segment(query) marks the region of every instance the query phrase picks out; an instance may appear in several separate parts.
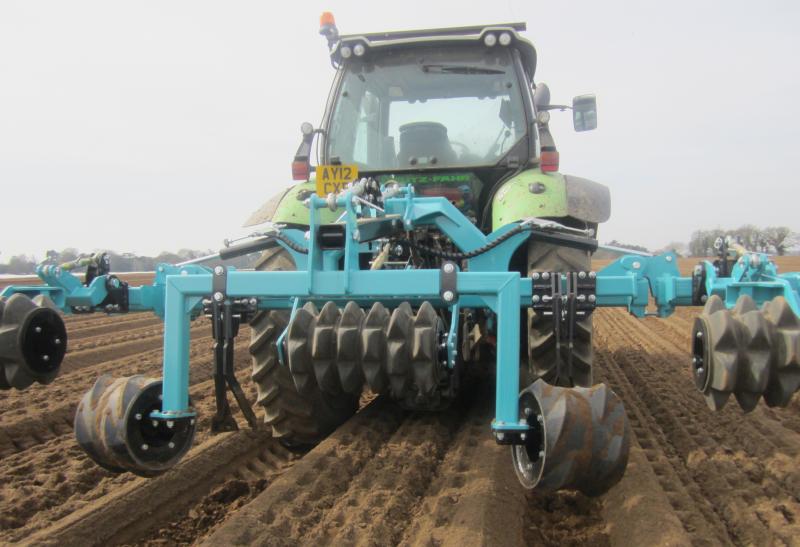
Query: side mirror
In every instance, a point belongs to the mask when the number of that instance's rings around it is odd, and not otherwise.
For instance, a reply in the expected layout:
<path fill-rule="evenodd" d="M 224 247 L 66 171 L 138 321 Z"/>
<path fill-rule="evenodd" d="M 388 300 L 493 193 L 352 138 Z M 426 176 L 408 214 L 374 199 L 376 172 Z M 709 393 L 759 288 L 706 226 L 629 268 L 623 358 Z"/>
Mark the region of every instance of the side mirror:
<path fill-rule="evenodd" d="M 580 132 L 596 129 L 597 125 L 597 114 L 596 97 L 592 94 L 573 97 L 573 124 L 575 131 Z"/>

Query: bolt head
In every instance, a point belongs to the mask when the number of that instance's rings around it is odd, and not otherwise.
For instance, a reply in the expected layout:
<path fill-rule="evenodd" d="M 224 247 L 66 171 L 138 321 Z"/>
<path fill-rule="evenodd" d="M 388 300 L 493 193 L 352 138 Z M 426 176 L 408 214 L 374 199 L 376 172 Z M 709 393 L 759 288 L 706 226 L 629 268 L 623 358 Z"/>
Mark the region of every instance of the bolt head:
<path fill-rule="evenodd" d="M 538 295 L 533 295 L 532 298 L 532 302 L 537 303 L 541 300 L 540 296 Z"/>
<path fill-rule="evenodd" d="M 701 300 L 702 304 L 703 303 L 707 302 L 708 298 L 708 296 L 706 295 L 702 295 Z"/>
<path fill-rule="evenodd" d="M 142 415 L 141 413 L 137 413 L 135 414 L 135 418 L 137 421 L 141 421 L 142 419 Z"/>
<path fill-rule="evenodd" d="M 702 367 L 698 367 L 697 369 L 697 373 L 698 375 L 702 375 L 704 372 L 704 368 Z"/>
<path fill-rule="evenodd" d="M 223 294 L 220 292 L 215 292 L 213 296 L 214 300 L 218 302 L 221 302 L 224 298 Z"/>
<path fill-rule="evenodd" d="M 55 340 L 54 338 L 54 343 L 55 345 L 59 345 L 61 344 L 61 340 L 60 338 L 56 338 Z"/>
<path fill-rule="evenodd" d="M 588 300 L 591 302 L 595 302 L 596 300 L 596 295 L 592 294 L 591 293 L 588 297 Z"/>
<path fill-rule="evenodd" d="M 581 270 L 578 274 L 579 279 L 585 279 L 586 277 L 586 273 L 582 271 Z"/>
<path fill-rule="evenodd" d="M 505 439 L 505 434 L 502 432 L 498 432 L 496 435 L 497 440 L 502 441 Z"/>
<path fill-rule="evenodd" d="M 537 280 L 541 277 L 540 276 L 539 272 L 533 272 L 531 276 L 533 280 Z"/>
<path fill-rule="evenodd" d="M 214 269 L 215 276 L 216 275 L 222 275 L 223 271 L 224 271 L 222 267 L 223 266 L 216 266 Z"/>
<path fill-rule="evenodd" d="M 453 273 L 455 269 L 455 266 L 451 263 L 446 263 L 443 268 L 445 273 Z"/>
<path fill-rule="evenodd" d="M 42 332 L 42 328 L 40 326 L 36 326 L 34 330 L 35 330 L 36 333 L 40 333 Z"/>
<path fill-rule="evenodd" d="M 454 300 L 455 296 L 453 292 L 453 291 L 448 290 L 443 293 L 443 299 L 448 302 L 450 302 Z"/>
<path fill-rule="evenodd" d="M 703 333 L 702 331 L 698 331 L 696 334 L 696 338 L 701 339 L 703 337 Z"/>
<path fill-rule="evenodd" d="M 667 262 L 672 262 L 673 260 L 673 256 L 671 255 L 667 255 L 665 259 L 666 259 Z"/>
<path fill-rule="evenodd" d="M 527 407 L 524 410 L 524 415 L 527 417 L 529 417 L 533 412 L 531 408 Z"/>
<path fill-rule="evenodd" d="M 537 415 L 537 422 L 541 424 L 543 424 L 544 420 L 542 415 Z"/>
<path fill-rule="evenodd" d="M 151 425 L 154 427 L 158 427 L 159 423 L 158 420 L 151 420 Z"/>
<path fill-rule="evenodd" d="M 48 355 L 43 355 L 42 358 L 42 360 L 46 362 L 50 359 Z"/>
<path fill-rule="evenodd" d="M 520 439 L 521 441 L 525 441 L 527 437 L 528 436 L 524 433 L 520 434 Z"/>
<path fill-rule="evenodd" d="M 545 453 L 542 449 L 542 451 L 539 451 L 539 458 L 541 459 L 545 457 Z"/>
<path fill-rule="evenodd" d="M 170 429 L 174 427 L 174 421 L 170 420 L 169 419 L 166 423 L 167 428 L 171 428 Z"/>
<path fill-rule="evenodd" d="M 168 447 L 171 449 L 174 449 L 175 447 L 175 443 L 171 441 L 168 443 Z"/>
<path fill-rule="evenodd" d="M 149 449 L 149 445 L 147 444 L 143 444 L 142 443 L 141 448 L 143 451 L 147 451 Z"/>
<path fill-rule="evenodd" d="M 542 279 L 547 280 L 551 277 L 550 276 L 549 272 L 544 272 L 542 275 Z"/>
<path fill-rule="evenodd" d="M 596 272 L 592 271 L 588 273 L 590 279 L 592 279 L 596 278 Z"/>
<path fill-rule="evenodd" d="M 637 270 L 641 268 L 641 263 L 638 261 L 634 261 L 632 265 L 633 269 L 637 269 Z"/>

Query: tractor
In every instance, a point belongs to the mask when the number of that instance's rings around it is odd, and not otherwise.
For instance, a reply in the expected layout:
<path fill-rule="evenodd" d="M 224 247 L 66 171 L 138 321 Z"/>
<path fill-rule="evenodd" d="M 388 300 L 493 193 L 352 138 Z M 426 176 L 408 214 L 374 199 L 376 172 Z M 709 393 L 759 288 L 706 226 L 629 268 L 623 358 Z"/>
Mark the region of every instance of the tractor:
<path fill-rule="evenodd" d="M 589 131 L 598 125 L 595 96 L 577 95 L 571 105 L 551 104 L 548 86 L 535 82 L 536 50 L 522 35 L 524 23 L 340 36 L 332 15 L 325 12 L 320 23 L 335 73 L 320 128 L 304 122 L 291 170 L 296 183 L 261 206 L 245 224 L 255 231 L 242 241 L 228 241 L 218 253 L 179 264 L 159 264 L 153 284 L 134 288 L 114 274 L 102 253 L 68 264 L 41 264 L 36 268 L 43 285 L 6 287 L 0 295 L 0 387 L 18 389 L 55 380 L 68 338 L 60 313 L 151 311 L 165 320 L 162 378 L 101 376 L 80 403 L 74 420 L 77 442 L 96 463 L 109 470 L 153 477 L 173 467 L 191 446 L 198 418 L 189 398 L 189 324 L 198 316 L 210 317 L 214 340 L 216 412 L 210 424 L 215 432 L 237 429 L 227 397 L 230 392 L 252 428 L 266 427 L 287 446 L 306 447 L 318 442 L 357 412 L 360 397 L 366 389 L 413 411 L 439 412 L 458 398 L 465 371 L 487 366 L 495 380 L 495 417 L 487 426 L 497 443 L 510 446 L 512 465 L 522 486 L 542 490 L 575 489 L 590 495 L 601 495 L 620 480 L 626 467 L 631 435 L 622 400 L 606 385 L 593 383 L 592 314 L 597 307 L 620 306 L 637 316 L 669 316 L 676 306 L 706 306 L 693 326 L 691 374 L 712 409 L 721 409 L 732 394 L 747 412 L 763 399 L 768 406 L 785 406 L 800 387 L 800 273 L 779 273 L 766 254 L 724 248 L 715 264 L 704 260 L 689 277 L 679 275 L 676 254 L 627 253 L 597 273 L 590 267 L 599 225 L 610 217 L 610 194 L 603 184 L 559 172 L 559 155 L 549 128 L 550 112 L 571 110 L 575 131 Z M 258 420 L 233 372 L 234 343 L 241 323 L 251 325 L 252 376 L 265 419 Z M 253 271 L 202 263 L 260 252 Z M 82 281 L 71 272 L 79 266 L 88 268 Z"/>

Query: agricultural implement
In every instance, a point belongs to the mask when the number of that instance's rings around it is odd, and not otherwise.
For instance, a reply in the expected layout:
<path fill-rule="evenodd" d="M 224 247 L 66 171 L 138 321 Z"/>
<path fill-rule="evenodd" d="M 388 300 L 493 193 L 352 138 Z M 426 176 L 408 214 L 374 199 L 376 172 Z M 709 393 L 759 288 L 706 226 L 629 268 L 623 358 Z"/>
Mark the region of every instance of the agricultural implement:
<path fill-rule="evenodd" d="M 112 273 L 103 253 L 70 264 L 37 266 L 42 286 L 8 286 L 0 295 L 0 387 L 19 389 L 54 380 L 67 348 L 67 333 L 60 313 L 151 311 L 164 320 L 163 377 L 99 378 L 80 403 L 74 420 L 77 441 L 94 461 L 108 470 L 154 476 L 174 466 L 191 446 L 198 418 L 189 397 L 189 323 L 202 315 L 210 318 L 214 340 L 216 412 L 210 425 L 215 432 L 237 429 L 227 395 L 229 390 L 252 428 L 262 427 L 234 375 L 234 343 L 241 324 L 252 326 L 253 375 L 267 428 L 290 445 L 312 445 L 356 412 L 359 397 L 366 388 L 412 410 L 437 412 L 457 398 L 464 370 L 486 366 L 495 376 L 495 409 L 490 428 L 496 442 L 511 447 L 512 464 L 522 485 L 543 490 L 576 489 L 591 495 L 604 493 L 623 476 L 631 435 L 622 402 L 607 385 L 592 382 L 591 317 L 597 307 L 623 307 L 636 316 L 669 316 L 677 306 L 706 306 L 693 325 L 691 374 L 712 409 L 721 409 L 732 394 L 746 412 L 763 400 L 768 406 L 785 406 L 800 387 L 800 273 L 779 273 L 766 254 L 731 252 L 721 240 L 718 261 L 700 263 L 690 276 L 680 276 L 674 252 L 653 256 L 628 253 L 596 273 L 590 266 L 598 225 L 609 217 L 608 189 L 594 182 L 558 173 L 558 153 L 548 127 L 550 110 L 572 109 L 576 130 L 593 129 L 597 122 L 593 96 L 577 96 L 571 106 L 550 104 L 548 87 L 533 85 L 536 51 L 520 34 L 521 24 L 394 33 L 340 36 L 330 16 L 324 15 L 321 33 L 327 38 L 336 75 L 322 129 L 306 124 L 292 170 L 300 183 L 266 203 L 248 223 L 261 227 L 244 241 L 230 242 L 217 254 L 186 263 L 158 265 L 152 285 L 131 286 Z M 256 253 L 262 253 L 255 271 L 202 263 Z M 322 158 L 312 178 L 309 160 L 315 136 Z M 71 273 L 79 266 L 88 268 L 83 279 Z"/>

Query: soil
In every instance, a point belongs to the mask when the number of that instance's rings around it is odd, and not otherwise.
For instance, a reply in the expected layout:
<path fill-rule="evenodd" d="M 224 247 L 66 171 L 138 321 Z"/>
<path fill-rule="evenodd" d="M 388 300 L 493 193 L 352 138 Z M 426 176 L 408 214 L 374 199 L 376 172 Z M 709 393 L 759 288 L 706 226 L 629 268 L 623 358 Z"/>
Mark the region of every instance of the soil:
<path fill-rule="evenodd" d="M 467 381 L 464 396 L 450 410 L 439 413 L 406 412 L 380 397 L 365 397 L 357 414 L 314 449 L 305 453 L 289 451 L 265 432 L 250 432 L 239 415 L 240 432 L 211 435 L 209 421 L 214 408 L 210 324 L 197 320 L 192 329 L 190 394 L 201 415 L 194 447 L 173 470 L 153 480 L 109 473 L 93 464 L 74 442 L 72 421 L 78 401 L 101 373 L 160 375 L 161 323 L 150 314 L 68 316 L 69 350 L 61 376 L 51 385 L 0 394 L 0 544 L 115 545 L 353 544 L 366 545 L 800 545 L 800 395 L 785 410 L 760 406 L 746 415 L 733 402 L 718 414 L 710 411 L 689 376 L 689 331 L 698 308 L 683 308 L 668 319 L 635 319 L 619 309 L 599 309 L 595 315 L 596 381 L 606 382 L 624 400 L 634 439 L 626 477 L 607 494 L 593 499 L 571 491 L 547 495 L 524 491 L 512 473 L 509 448 L 496 445 L 490 436 L 493 396 L 491 382 Z M 251 401 L 256 395 L 248 376 L 247 331 L 243 326 L 236 353 L 237 375 Z M 783 271 L 800 270 L 800 265 L 781 265 Z"/>

